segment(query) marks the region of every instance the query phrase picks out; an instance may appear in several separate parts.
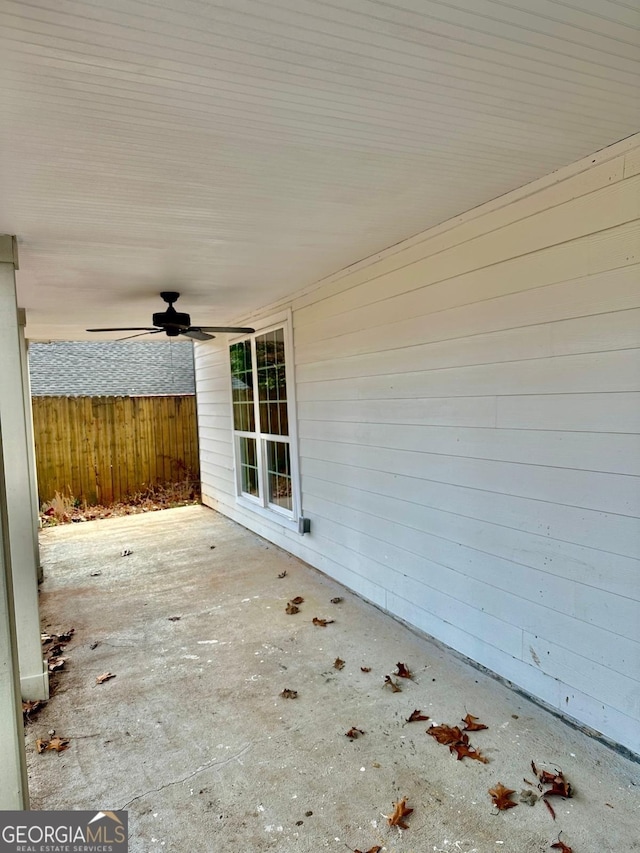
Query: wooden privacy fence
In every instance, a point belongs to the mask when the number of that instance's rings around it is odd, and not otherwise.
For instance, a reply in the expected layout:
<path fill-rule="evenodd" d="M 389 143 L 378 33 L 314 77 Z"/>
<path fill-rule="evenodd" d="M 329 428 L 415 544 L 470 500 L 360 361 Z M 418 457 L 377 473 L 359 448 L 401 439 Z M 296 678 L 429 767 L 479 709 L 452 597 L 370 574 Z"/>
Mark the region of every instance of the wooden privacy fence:
<path fill-rule="evenodd" d="M 32 397 L 39 498 L 41 503 L 52 499 L 56 492 L 67 493 L 90 504 L 108 504 L 134 495 L 151 486 L 180 482 L 187 478 L 199 479 L 196 409 L 195 396 L 112 397 Z"/>

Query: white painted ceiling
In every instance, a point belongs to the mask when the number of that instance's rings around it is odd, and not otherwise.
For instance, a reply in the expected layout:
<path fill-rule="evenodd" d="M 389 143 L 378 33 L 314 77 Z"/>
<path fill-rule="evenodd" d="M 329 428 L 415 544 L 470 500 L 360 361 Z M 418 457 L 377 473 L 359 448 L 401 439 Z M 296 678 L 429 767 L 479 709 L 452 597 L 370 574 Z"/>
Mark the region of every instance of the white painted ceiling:
<path fill-rule="evenodd" d="M 201 324 L 239 322 L 254 310 L 398 241 L 627 136 L 640 128 L 640 5 L 626 0 L 215 0 L 0 0 L 2 84 L 0 95 L 0 233 L 16 233 L 20 242 L 19 303 L 27 309 L 28 335 L 38 339 L 82 339 L 87 325 L 147 325 L 152 311 L 164 308 L 157 295 L 161 289 L 178 289 L 184 294 L 177 306 Z"/>

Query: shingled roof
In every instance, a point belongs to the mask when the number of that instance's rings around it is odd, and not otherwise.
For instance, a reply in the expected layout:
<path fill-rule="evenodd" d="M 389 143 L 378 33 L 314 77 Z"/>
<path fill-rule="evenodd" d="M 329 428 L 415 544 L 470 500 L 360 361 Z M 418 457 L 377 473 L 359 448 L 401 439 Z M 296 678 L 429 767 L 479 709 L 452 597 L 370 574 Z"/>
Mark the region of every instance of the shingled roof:
<path fill-rule="evenodd" d="M 191 342 L 109 342 L 67 342 L 33 343 L 29 344 L 29 360 L 32 396 L 123 396 L 189 394 L 195 393 L 192 346 Z"/>

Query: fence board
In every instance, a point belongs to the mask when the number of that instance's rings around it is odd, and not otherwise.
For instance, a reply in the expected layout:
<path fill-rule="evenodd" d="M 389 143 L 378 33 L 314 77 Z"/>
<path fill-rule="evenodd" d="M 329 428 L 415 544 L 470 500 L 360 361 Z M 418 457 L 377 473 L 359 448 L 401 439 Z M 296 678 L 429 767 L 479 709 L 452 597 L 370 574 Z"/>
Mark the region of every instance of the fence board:
<path fill-rule="evenodd" d="M 199 477 L 198 443 L 194 396 L 119 397 L 32 397 L 39 498 L 41 503 L 52 499 L 56 491 L 71 495 L 90 504 L 120 501 L 147 488 Z"/>

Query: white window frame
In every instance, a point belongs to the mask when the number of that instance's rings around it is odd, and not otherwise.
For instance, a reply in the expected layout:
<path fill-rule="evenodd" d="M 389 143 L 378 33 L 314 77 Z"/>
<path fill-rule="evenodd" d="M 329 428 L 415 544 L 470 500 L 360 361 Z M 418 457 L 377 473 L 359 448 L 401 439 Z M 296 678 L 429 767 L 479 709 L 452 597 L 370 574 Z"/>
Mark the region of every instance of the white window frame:
<path fill-rule="evenodd" d="M 231 423 L 234 457 L 234 475 L 237 504 L 277 523 L 297 532 L 301 511 L 300 471 L 298 450 L 297 411 L 295 396 L 295 380 L 293 356 L 292 313 L 289 311 L 269 317 L 255 324 L 255 333 L 229 339 L 227 350 L 227 357 L 232 406 Z M 257 370 L 256 349 L 256 338 L 280 327 L 283 331 L 285 354 L 285 371 L 287 396 L 288 436 L 262 433 L 260 427 L 259 396 L 256 383 Z M 232 375 L 229 359 L 230 346 L 247 340 L 251 342 L 252 377 L 254 382 L 253 393 L 255 432 L 235 430 L 234 423 Z M 292 507 L 290 511 L 267 501 L 267 458 L 266 445 L 267 441 L 278 441 L 289 444 L 290 469 L 292 494 Z M 256 451 L 259 498 L 242 491 L 242 474 L 240 444 L 240 438 L 251 438 L 256 440 Z"/>

